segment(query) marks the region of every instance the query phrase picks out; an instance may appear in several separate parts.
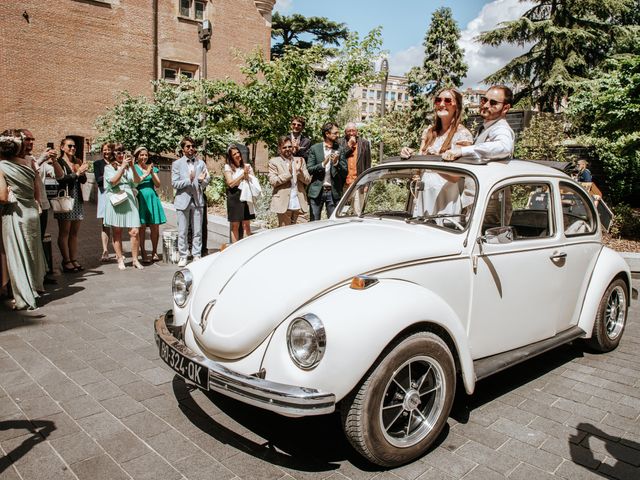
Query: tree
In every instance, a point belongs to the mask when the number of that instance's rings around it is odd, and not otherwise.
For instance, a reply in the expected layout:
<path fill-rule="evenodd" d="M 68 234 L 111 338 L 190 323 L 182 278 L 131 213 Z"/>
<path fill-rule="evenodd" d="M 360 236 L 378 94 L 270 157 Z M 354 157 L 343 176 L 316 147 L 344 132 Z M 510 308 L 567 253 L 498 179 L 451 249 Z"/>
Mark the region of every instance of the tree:
<path fill-rule="evenodd" d="M 274 12 L 272 19 L 271 38 L 278 41 L 272 45 L 271 52 L 272 58 L 282 57 L 287 47 L 294 47 L 298 49 L 307 49 L 315 45 L 321 45 L 322 47 L 333 46 L 338 46 L 340 43 L 348 38 L 348 30 L 344 23 L 340 23 L 334 22 L 325 17 L 308 17 L 298 14 L 294 14 L 290 16 L 281 15 L 279 12 Z M 302 39 L 301 37 L 312 37 L 311 41 Z"/>
<path fill-rule="evenodd" d="M 453 18 L 451 8 L 443 7 L 433 12 L 431 22 L 423 43 L 425 50 L 425 57 L 422 67 L 413 67 L 408 75 L 408 85 L 409 93 L 413 97 L 411 110 L 412 114 L 412 124 L 417 130 L 424 126 L 424 119 L 432 112 L 431 95 L 446 87 L 458 87 L 462 85 L 462 80 L 466 75 L 468 68 L 463 59 L 464 52 L 459 46 L 460 30 L 456 22 Z"/>
<path fill-rule="evenodd" d="M 578 85 L 576 93 L 572 96 L 569 108 L 570 119 L 577 131 L 584 135 L 578 139 L 594 147 L 603 167 L 605 177 L 603 181 L 610 199 L 613 203 L 624 202 L 640 207 L 640 55 L 631 55 L 622 58 L 609 60 L 594 74 L 594 79 Z"/>
<path fill-rule="evenodd" d="M 529 127 L 525 128 L 519 138 L 515 148 L 515 158 L 534 160 L 557 161 L 562 162 L 567 161 L 566 156 L 566 148 L 562 143 L 567 137 L 564 131 L 564 122 L 562 118 L 550 113 L 541 113 L 533 116 Z"/>
<path fill-rule="evenodd" d="M 522 47 L 532 45 L 527 52 L 513 59 L 505 66 L 485 79 L 484 83 L 508 83 L 519 87 L 514 100 L 529 98 L 541 111 L 554 112 L 574 90 L 578 83 L 590 77 L 593 69 L 612 54 L 628 49 L 636 28 L 632 26 L 635 18 L 634 9 L 638 9 L 637 0 L 536 0 L 535 5 L 516 20 L 502 23 L 494 30 L 480 34 L 477 40 L 484 44 L 498 46 L 504 43 L 516 44 Z"/>

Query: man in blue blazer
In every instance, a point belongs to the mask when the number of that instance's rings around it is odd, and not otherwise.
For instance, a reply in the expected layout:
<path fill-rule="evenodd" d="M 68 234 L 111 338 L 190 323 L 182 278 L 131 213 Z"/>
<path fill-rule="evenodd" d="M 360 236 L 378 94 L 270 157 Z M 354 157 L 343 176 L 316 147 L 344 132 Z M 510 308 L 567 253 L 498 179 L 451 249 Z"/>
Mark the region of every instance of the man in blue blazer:
<path fill-rule="evenodd" d="M 192 243 L 192 253 L 194 261 L 200 259 L 202 248 L 202 218 L 206 204 L 203 192 L 210 181 L 210 176 L 204 161 L 196 157 L 196 149 L 194 140 L 189 137 L 184 137 L 180 144 L 183 156 L 172 163 L 172 185 L 176 192 L 174 200 L 178 226 L 178 247 L 180 258 L 178 266 L 183 267 L 187 265 L 188 247 L 187 236 L 191 219 L 193 220 L 192 227 L 193 234 Z"/>
<path fill-rule="evenodd" d="M 323 125 L 322 129 L 323 141 L 315 144 L 310 148 L 307 163 L 307 169 L 312 178 L 308 188 L 308 199 L 310 207 L 310 221 L 320 220 L 323 207 L 326 206 L 327 217 L 331 216 L 342 194 L 347 172 L 347 163 L 344 150 L 339 148 L 337 141 L 340 130 L 336 124 L 330 122 Z"/>

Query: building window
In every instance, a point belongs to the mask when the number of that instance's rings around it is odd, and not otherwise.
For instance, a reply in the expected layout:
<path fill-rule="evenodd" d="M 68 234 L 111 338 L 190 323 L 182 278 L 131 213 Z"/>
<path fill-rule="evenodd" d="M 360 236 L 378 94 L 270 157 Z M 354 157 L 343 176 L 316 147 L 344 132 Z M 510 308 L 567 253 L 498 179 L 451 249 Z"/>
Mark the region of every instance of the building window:
<path fill-rule="evenodd" d="M 196 20 L 202 20 L 205 18 L 206 4 L 206 0 L 179 0 L 179 16 Z"/>
<path fill-rule="evenodd" d="M 199 66 L 198 65 L 166 60 L 162 60 L 162 66 L 161 70 L 162 74 L 162 79 L 170 83 L 180 83 L 181 78 L 185 77 L 188 79 L 193 79 L 198 71 Z"/>
<path fill-rule="evenodd" d="M 379 89 L 376 93 L 376 96 L 377 100 L 381 100 L 381 92 Z"/>
<path fill-rule="evenodd" d="M 362 92 L 362 98 L 367 98 L 367 89 L 363 89 Z"/>

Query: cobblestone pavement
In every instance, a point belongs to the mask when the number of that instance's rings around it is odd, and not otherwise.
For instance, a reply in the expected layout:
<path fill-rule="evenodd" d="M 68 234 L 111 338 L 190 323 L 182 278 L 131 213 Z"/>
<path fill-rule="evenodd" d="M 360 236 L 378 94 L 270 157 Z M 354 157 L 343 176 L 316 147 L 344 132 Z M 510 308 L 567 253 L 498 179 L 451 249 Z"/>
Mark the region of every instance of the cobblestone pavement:
<path fill-rule="evenodd" d="M 217 395 L 194 390 L 169 371 L 159 359 L 152 333 L 152 319 L 170 307 L 171 266 L 157 264 L 140 271 L 130 268 L 121 273 L 114 263 L 98 264 L 98 226 L 95 220 L 86 220 L 81 230 L 83 273 L 57 276 L 58 283 L 35 312 L 12 312 L 0 305 L 0 445 L 3 457 L 0 461 L 0 479 L 293 479 L 501 479 L 592 479 L 601 478 L 640 479 L 640 323 L 636 301 L 621 347 L 605 356 L 586 353 L 578 346 L 566 346 L 481 382 L 472 398 L 459 392 L 450 421 L 437 446 L 421 459 L 398 469 L 382 470 L 361 460 L 345 442 L 337 415 L 306 419 L 289 419 L 255 409 Z"/>

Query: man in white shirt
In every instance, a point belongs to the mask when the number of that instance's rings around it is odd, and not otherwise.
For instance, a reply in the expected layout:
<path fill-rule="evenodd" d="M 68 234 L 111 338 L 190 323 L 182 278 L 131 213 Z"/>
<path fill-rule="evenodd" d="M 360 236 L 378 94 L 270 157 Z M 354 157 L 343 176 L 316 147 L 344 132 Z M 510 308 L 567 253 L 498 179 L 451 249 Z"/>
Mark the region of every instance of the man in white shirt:
<path fill-rule="evenodd" d="M 502 160 L 512 158 L 514 149 L 515 135 L 506 119 L 506 115 L 510 108 L 513 101 L 513 94 L 510 88 L 502 85 L 493 85 L 480 100 L 480 114 L 484 120 L 478 131 L 478 134 L 473 145 L 452 149 L 443 153 L 442 158 L 446 161 L 453 161 L 461 157 L 488 160 Z"/>

